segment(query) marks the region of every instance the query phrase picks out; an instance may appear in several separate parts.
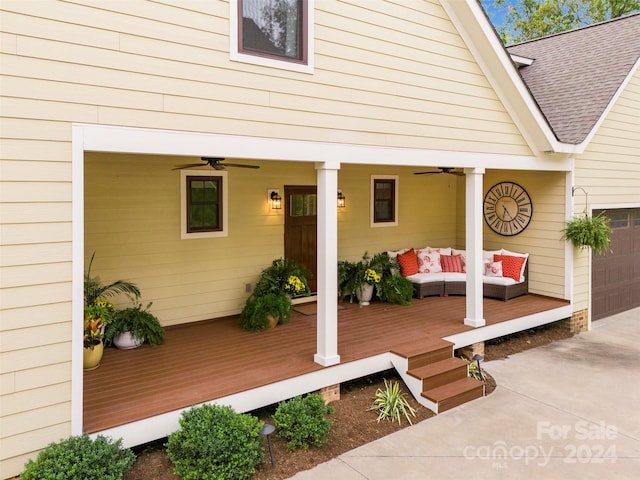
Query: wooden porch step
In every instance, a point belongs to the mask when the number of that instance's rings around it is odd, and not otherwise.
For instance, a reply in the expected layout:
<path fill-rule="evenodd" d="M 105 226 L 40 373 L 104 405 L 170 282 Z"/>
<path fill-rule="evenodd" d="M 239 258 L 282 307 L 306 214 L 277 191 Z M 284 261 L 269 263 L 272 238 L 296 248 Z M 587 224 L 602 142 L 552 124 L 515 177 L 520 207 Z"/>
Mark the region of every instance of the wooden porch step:
<path fill-rule="evenodd" d="M 453 343 L 440 339 L 434 339 L 427 342 L 417 344 L 411 343 L 396 345 L 390 352 L 408 359 L 408 370 L 412 370 L 427 365 L 451 358 L 453 354 Z"/>
<path fill-rule="evenodd" d="M 457 380 L 449 384 L 434 388 L 423 392 L 422 396 L 433 402 L 438 404 L 438 414 L 472 400 L 482 397 L 484 394 L 484 383 L 469 377 L 463 379 Z"/>
<path fill-rule="evenodd" d="M 463 379 L 468 376 L 468 371 L 467 362 L 460 358 L 451 356 L 443 360 L 406 371 L 408 374 L 422 381 L 422 391 L 427 391 L 445 385 L 449 384 L 457 380 Z"/>

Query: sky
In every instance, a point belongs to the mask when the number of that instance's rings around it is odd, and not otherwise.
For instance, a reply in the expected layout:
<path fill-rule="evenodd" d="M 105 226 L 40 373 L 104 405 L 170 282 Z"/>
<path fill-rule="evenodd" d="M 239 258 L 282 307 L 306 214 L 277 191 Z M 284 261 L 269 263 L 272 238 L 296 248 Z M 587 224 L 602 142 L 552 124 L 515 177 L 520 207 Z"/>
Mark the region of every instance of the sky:
<path fill-rule="evenodd" d="M 495 0 L 480 0 L 481 5 L 485 11 L 491 22 L 497 30 L 505 21 L 505 17 L 508 11 L 510 5 L 515 5 L 517 2 L 517 0 L 505 0 L 503 5 L 497 6 Z"/>

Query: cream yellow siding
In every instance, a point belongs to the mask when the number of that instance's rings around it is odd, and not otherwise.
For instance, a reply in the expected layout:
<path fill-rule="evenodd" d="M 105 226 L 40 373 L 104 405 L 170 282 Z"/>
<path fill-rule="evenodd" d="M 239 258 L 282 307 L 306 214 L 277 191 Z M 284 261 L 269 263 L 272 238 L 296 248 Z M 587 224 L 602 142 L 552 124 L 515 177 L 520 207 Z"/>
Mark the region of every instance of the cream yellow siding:
<path fill-rule="evenodd" d="M 16 117 L 40 119 L 44 117 L 85 122 L 174 129 L 282 137 L 332 142 L 339 141 L 380 145 L 522 154 L 530 153 L 524 141 L 438 2 L 393 3 L 379 2 L 316 2 L 316 69 L 312 76 L 229 61 L 228 49 L 228 5 L 224 2 L 202 2 L 190 2 L 189 9 L 148 2 L 132 8 L 119 4 L 74 4 L 5 2 L 4 24 L 16 55 L 4 55 L 3 64 L 13 74 L 2 83 L 9 107 L 23 113 Z M 129 15 L 138 8 L 146 12 L 133 20 Z M 72 88 L 81 78 L 82 88 Z"/>
<path fill-rule="evenodd" d="M 0 130 L 2 137 L 0 156 L 0 275 L 2 414 L 0 421 L 0 466 L 2 477 L 18 474 L 26 455 L 71 432 L 68 416 L 59 416 L 49 425 L 19 422 L 24 414 L 43 419 L 52 411 L 69 410 L 71 395 L 72 146 L 70 125 L 81 123 L 395 147 L 501 154 L 530 155 L 530 149 L 438 2 L 315 1 L 315 71 L 310 75 L 230 61 L 229 54 L 229 3 L 224 1 L 127 2 L 2 0 L 0 36 Z M 121 278 L 135 280 L 165 325 L 236 313 L 245 297 L 244 284 L 254 282 L 262 266 L 282 254 L 283 217 L 267 211 L 266 188 L 283 187 L 282 173 L 287 171 L 287 184 L 316 184 L 316 173 L 312 166 L 263 161 L 259 176 L 241 170 L 229 172 L 230 203 L 229 236 L 211 242 L 179 239 L 179 174 L 169 169 L 186 158 L 93 154 L 86 154 L 85 260 L 96 250 L 95 271 L 106 280 Z M 400 237 L 414 245 L 452 243 L 457 237 L 455 211 L 438 203 L 457 195 L 442 178 L 430 193 L 409 169 L 400 171 L 400 229 L 383 231 L 368 248 L 372 251 L 395 247 Z M 388 167 L 365 168 L 344 166 L 344 187 L 349 205 L 339 216 L 341 257 L 358 258 L 369 232 L 367 223 L 354 212 L 368 203 L 369 173 L 398 172 Z M 413 198 L 428 204 L 416 214 Z M 43 384 L 19 380 L 42 376 Z M 57 375 L 50 375 L 44 370 L 55 364 Z M 244 217 L 236 216 L 241 203 Z"/>
<path fill-rule="evenodd" d="M 577 191 L 574 200 L 574 213 L 580 213 L 586 208 L 589 212 L 594 206 L 605 209 L 609 208 L 640 207 L 640 200 L 638 196 L 640 181 L 640 70 L 636 72 L 608 114 L 584 153 L 576 157 L 575 185 L 581 187 L 588 193 L 588 197 L 581 191 Z M 588 265 L 588 255 L 578 250 L 574 254 L 578 268 L 574 268 L 574 286 L 575 310 L 591 308 L 590 301 L 590 279 Z"/>
<path fill-rule="evenodd" d="M 483 222 L 483 249 L 488 250 L 497 250 L 502 248 L 514 252 L 529 253 L 529 292 L 555 297 L 564 298 L 565 281 L 564 242 L 562 238 L 562 231 L 564 224 L 564 211 L 557 206 L 563 205 L 565 196 L 565 174 L 561 172 L 544 172 L 501 170 L 487 170 L 483 180 L 485 193 L 495 184 L 502 181 L 515 182 L 524 188 L 530 195 L 533 206 L 532 221 L 523 232 L 515 236 L 502 236 L 495 233 Z M 456 242 L 458 248 L 465 248 L 464 179 L 459 179 L 457 209 L 458 222 Z"/>

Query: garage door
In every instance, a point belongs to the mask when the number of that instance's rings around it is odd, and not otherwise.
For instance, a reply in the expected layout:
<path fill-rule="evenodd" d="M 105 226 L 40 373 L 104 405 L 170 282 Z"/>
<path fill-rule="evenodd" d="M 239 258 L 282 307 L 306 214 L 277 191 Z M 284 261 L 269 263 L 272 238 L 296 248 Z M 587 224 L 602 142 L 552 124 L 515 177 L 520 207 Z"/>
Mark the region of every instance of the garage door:
<path fill-rule="evenodd" d="M 611 241 L 612 253 L 593 255 L 592 262 L 592 319 L 595 320 L 636 307 L 640 306 L 640 209 L 616 209 L 605 211 L 605 215 L 610 218 L 612 230 Z M 602 211 L 595 210 L 594 216 Z"/>

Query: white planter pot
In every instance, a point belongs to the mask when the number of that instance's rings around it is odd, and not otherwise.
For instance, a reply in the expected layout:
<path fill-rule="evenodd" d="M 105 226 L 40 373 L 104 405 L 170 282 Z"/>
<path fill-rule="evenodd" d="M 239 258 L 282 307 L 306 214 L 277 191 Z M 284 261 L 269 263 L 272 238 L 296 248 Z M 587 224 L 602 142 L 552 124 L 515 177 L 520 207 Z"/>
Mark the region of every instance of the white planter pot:
<path fill-rule="evenodd" d="M 356 295 L 359 301 L 359 304 L 363 306 L 369 305 L 373 295 L 373 285 L 368 284 L 364 284 L 361 288 L 356 289 Z"/>
<path fill-rule="evenodd" d="M 125 332 L 113 338 L 113 342 L 116 347 L 120 349 L 131 349 L 136 348 L 143 344 L 144 339 L 140 339 L 136 337 L 132 336 L 130 332 Z"/>

